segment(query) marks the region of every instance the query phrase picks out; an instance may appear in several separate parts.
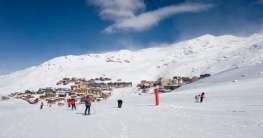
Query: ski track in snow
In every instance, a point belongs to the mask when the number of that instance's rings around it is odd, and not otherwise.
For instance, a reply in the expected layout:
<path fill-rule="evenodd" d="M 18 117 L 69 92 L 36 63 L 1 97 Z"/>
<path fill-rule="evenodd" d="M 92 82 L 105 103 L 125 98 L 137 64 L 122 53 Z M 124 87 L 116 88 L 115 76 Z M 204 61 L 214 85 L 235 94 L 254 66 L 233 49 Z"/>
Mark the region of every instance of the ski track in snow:
<path fill-rule="evenodd" d="M 1 124 L 0 127 L 0 137 L 6 138 L 19 137 L 24 138 L 43 137 L 63 137 L 67 138 L 76 135 L 83 137 L 87 136 L 92 138 L 101 137 L 139 138 L 148 137 L 158 138 L 165 137 L 173 138 L 178 137 L 191 137 L 201 135 L 204 137 L 232 137 L 245 137 L 257 137 L 261 135 L 262 123 L 260 115 L 263 116 L 263 111 L 261 107 L 257 106 L 248 107 L 247 105 L 256 105 L 252 101 L 248 101 L 248 104 L 240 107 L 233 104 L 230 109 L 225 109 L 225 106 L 229 106 L 228 104 L 214 105 L 214 101 L 206 101 L 202 104 L 191 101 L 185 101 L 185 98 L 192 98 L 192 94 L 191 96 L 187 93 L 178 93 L 174 96 L 171 96 L 175 93 L 161 95 L 161 106 L 157 107 L 153 106 L 153 95 L 139 96 L 131 96 L 131 99 L 126 99 L 123 109 L 116 108 L 116 103 L 115 99 L 98 103 L 93 105 L 96 110 L 96 113 L 89 116 L 85 116 L 82 114 L 84 110 L 84 106 L 79 105 L 77 111 L 72 111 L 64 107 L 45 107 L 44 110 L 39 110 L 37 106 L 31 105 L 19 107 L 22 103 L 13 105 L 19 108 L 13 111 L 8 110 L 8 112 L 1 116 L 1 120 L 6 120 L 5 125 Z M 209 96 L 213 96 L 213 94 L 208 92 Z M 4 106 L 0 105 L 0 110 Z M 224 92 L 223 96 L 227 97 Z M 241 99 L 241 102 L 246 99 Z M 183 102 L 180 101 L 181 98 Z"/>

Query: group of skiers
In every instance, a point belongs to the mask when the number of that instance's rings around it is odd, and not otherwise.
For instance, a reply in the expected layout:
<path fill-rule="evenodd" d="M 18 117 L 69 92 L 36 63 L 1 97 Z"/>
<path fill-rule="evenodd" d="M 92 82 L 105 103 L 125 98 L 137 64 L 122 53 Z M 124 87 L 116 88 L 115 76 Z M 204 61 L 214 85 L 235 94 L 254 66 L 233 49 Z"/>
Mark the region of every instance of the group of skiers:
<path fill-rule="evenodd" d="M 89 95 L 82 97 L 81 102 L 84 102 L 85 106 L 84 115 L 90 115 L 91 113 L 91 108 L 92 102 L 95 102 L 95 98 L 93 96 Z M 67 102 L 68 108 L 71 108 L 71 110 L 76 110 L 76 99 L 72 97 L 68 99 L 67 98 Z M 123 100 L 119 99 L 118 98 L 117 103 L 118 108 L 121 108 L 123 103 Z M 43 109 L 44 104 L 43 101 L 40 104 L 40 110 Z"/>
<path fill-rule="evenodd" d="M 84 115 L 90 115 L 92 101 L 93 103 L 95 100 L 96 99 L 92 96 L 88 95 L 82 98 L 82 99 L 84 102 L 85 106 Z M 69 109 L 71 106 L 73 111 L 75 109 L 76 111 L 76 100 L 73 98 L 69 99 L 68 100 L 68 105 Z M 117 99 L 118 107 L 119 108 L 121 108 L 123 103 L 123 100 L 119 99 L 118 101 Z"/>
<path fill-rule="evenodd" d="M 88 95 L 82 98 L 84 103 L 85 103 L 85 108 L 84 115 L 90 115 L 90 113 L 91 103 L 94 102 L 94 98 L 92 96 Z M 71 99 L 67 99 L 68 107 L 72 109 L 72 110 L 76 110 L 76 99 L 74 98 L 69 98 Z"/>
<path fill-rule="evenodd" d="M 82 98 L 83 103 L 84 101 L 85 106 L 84 115 L 90 115 L 91 107 L 93 101 L 94 103 L 95 99 L 93 96 L 89 95 L 88 95 Z M 68 99 L 67 100 L 68 108 L 71 108 L 71 110 L 76 110 L 76 99 L 72 97 Z M 205 92 L 200 93 L 202 94 L 195 95 L 195 102 L 198 103 L 202 103 L 204 101 L 205 97 Z M 123 101 L 122 99 L 118 99 L 117 102 L 117 106 L 118 108 L 122 108 Z M 40 107 L 40 109 L 43 109 L 44 104 L 45 103 L 41 102 Z"/>
<path fill-rule="evenodd" d="M 201 94 L 195 95 L 195 102 L 198 103 L 202 103 L 205 97 L 205 93 L 203 91 Z"/>

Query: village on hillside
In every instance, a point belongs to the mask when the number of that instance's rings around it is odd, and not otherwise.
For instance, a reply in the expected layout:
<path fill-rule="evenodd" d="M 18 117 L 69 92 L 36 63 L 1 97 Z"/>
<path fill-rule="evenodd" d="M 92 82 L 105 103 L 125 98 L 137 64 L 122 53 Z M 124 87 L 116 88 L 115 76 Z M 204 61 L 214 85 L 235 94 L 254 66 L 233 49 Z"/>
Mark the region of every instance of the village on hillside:
<path fill-rule="evenodd" d="M 110 78 L 102 77 L 97 78 L 88 80 L 80 78 L 76 78 L 75 77 L 71 78 L 64 78 L 56 83 L 57 87 L 55 88 L 51 87 L 43 88 L 39 88 L 37 91 L 27 90 L 23 92 L 17 92 L 10 94 L 11 97 L 15 97 L 15 98 L 24 100 L 31 104 L 35 104 L 39 102 L 39 101 L 43 101 L 50 105 L 56 104 L 59 105 L 64 105 L 66 100 L 70 98 L 74 98 L 81 102 L 81 98 L 87 95 L 93 96 L 92 97 L 98 101 L 103 100 L 101 99 L 106 99 L 111 96 L 112 92 L 113 89 L 118 88 L 132 87 L 132 82 L 122 82 L 120 78 L 117 82 L 112 82 Z"/>
<path fill-rule="evenodd" d="M 157 80 L 155 81 L 151 81 L 143 80 L 138 84 L 137 85 L 138 89 L 142 91 L 143 92 L 147 92 L 152 88 L 158 85 L 160 88 L 160 92 L 164 93 L 166 92 L 170 92 L 184 85 L 186 85 L 194 82 L 204 78 L 209 77 L 212 75 L 210 74 L 201 74 L 200 76 L 186 77 L 179 76 L 175 76 L 171 78 L 167 78 L 161 77 Z"/>
<path fill-rule="evenodd" d="M 51 87 L 43 88 L 39 88 L 37 91 L 27 90 L 23 92 L 16 92 L 9 95 L 9 96 L 26 101 L 30 104 L 36 104 L 40 101 L 47 103 L 50 106 L 55 105 L 60 106 L 64 106 L 68 99 L 72 98 L 76 99 L 79 104 L 83 103 L 83 98 L 87 95 L 92 96 L 96 101 L 100 101 L 108 98 L 111 96 L 114 89 L 122 88 L 131 87 L 133 86 L 132 82 L 125 82 L 120 79 L 114 82 L 111 78 L 105 77 L 100 77 L 87 80 L 84 78 L 77 78 L 74 77 L 70 78 L 64 78 L 58 81 L 55 85 L 59 86 L 55 88 Z M 161 93 L 170 92 L 182 86 L 199 80 L 210 76 L 210 74 L 201 74 L 203 75 L 190 77 L 175 76 L 171 78 L 159 78 L 158 80 L 154 81 L 143 80 L 139 83 L 136 86 L 141 93 L 145 93 L 150 91 L 150 89 L 156 87 L 154 86 L 159 86 Z M 8 97 L 1 97 L 5 99 L 8 99 Z"/>

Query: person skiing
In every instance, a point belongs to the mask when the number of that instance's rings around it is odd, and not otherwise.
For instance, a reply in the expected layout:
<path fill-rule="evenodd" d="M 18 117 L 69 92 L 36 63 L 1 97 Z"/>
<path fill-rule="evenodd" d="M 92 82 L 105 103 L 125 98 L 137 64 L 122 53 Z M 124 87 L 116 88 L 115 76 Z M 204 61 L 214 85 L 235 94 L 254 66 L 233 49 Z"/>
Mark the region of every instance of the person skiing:
<path fill-rule="evenodd" d="M 195 101 L 197 104 L 200 100 L 200 94 L 196 95 L 195 96 Z"/>
<path fill-rule="evenodd" d="M 43 109 L 44 103 L 42 101 L 40 105 L 40 110 Z"/>
<path fill-rule="evenodd" d="M 117 100 L 118 106 L 118 108 L 121 108 L 123 103 L 123 100 L 119 99 Z"/>
<path fill-rule="evenodd" d="M 72 110 L 76 110 L 76 101 L 73 97 L 70 101 L 72 109 Z"/>
<path fill-rule="evenodd" d="M 71 104 L 71 103 L 70 99 L 71 101 L 70 97 L 69 99 L 67 99 L 68 108 L 70 108 Z"/>
<path fill-rule="evenodd" d="M 86 106 L 84 114 L 87 115 L 87 111 L 88 111 L 88 115 L 90 115 L 90 111 L 92 99 L 92 97 L 88 95 L 85 97 L 85 101 L 83 102 L 85 102 L 85 106 Z"/>
<path fill-rule="evenodd" d="M 205 98 L 205 94 L 206 93 L 202 92 L 200 98 L 200 103 L 202 103 L 204 98 Z"/>

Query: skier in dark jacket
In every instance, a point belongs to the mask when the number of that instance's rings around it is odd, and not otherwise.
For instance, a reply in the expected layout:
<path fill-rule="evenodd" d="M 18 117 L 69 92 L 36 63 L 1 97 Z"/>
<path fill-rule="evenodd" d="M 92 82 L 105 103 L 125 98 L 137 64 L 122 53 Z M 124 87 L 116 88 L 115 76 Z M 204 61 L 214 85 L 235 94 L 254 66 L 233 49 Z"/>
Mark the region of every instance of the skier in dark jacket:
<path fill-rule="evenodd" d="M 86 108 L 85 109 L 85 113 L 83 114 L 87 115 L 87 111 L 88 111 L 88 115 L 90 115 L 90 111 L 92 99 L 92 97 L 88 95 L 85 97 L 85 104 Z"/>
<path fill-rule="evenodd" d="M 118 107 L 119 108 L 121 108 L 123 103 L 123 100 L 119 99 L 118 101 L 117 99 Z"/>
<path fill-rule="evenodd" d="M 204 98 L 205 98 L 205 94 L 206 93 L 202 92 L 200 98 L 200 103 L 202 103 Z"/>
<path fill-rule="evenodd" d="M 40 105 L 40 110 L 43 109 L 44 103 L 42 101 Z"/>

